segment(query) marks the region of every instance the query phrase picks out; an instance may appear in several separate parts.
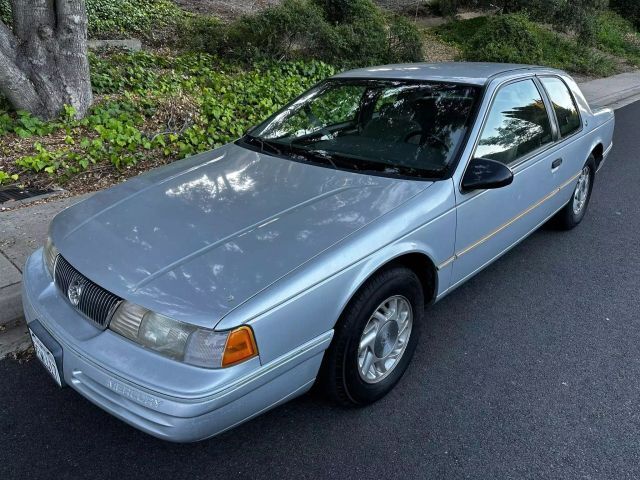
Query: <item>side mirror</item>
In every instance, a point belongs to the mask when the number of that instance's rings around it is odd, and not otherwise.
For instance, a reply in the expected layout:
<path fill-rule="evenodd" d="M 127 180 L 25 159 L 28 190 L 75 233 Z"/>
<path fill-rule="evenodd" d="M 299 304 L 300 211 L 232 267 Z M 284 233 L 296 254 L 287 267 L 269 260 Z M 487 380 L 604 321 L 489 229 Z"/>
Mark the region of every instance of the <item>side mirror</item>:
<path fill-rule="evenodd" d="M 513 173 L 509 167 L 495 160 L 484 158 L 473 158 L 469 164 L 462 180 L 462 187 L 465 191 L 469 191 L 481 189 L 494 189 L 503 187 L 511 184 L 513 180 Z"/>

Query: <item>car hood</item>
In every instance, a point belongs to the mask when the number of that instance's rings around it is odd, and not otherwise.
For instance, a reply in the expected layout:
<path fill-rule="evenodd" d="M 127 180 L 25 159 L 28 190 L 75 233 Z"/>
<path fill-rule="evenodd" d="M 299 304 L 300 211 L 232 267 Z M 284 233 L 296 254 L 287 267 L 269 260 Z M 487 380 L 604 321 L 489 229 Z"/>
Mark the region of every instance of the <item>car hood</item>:
<path fill-rule="evenodd" d="M 229 145 L 153 171 L 95 195 L 61 213 L 52 224 L 51 235 L 62 255 L 89 279 L 120 296 L 158 312 L 186 322 L 212 327 L 229 311 L 312 258 L 403 203 L 429 186 L 430 182 L 404 180 L 346 172 L 264 155 L 236 145 Z"/>

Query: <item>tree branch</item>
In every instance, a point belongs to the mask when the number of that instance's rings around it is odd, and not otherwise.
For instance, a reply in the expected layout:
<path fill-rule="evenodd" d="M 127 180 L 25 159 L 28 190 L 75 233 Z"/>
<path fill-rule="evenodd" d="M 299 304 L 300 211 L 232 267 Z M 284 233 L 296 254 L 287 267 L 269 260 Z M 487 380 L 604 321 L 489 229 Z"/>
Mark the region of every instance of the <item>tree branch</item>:
<path fill-rule="evenodd" d="M 37 114 L 44 111 L 44 105 L 39 97 L 33 84 L 29 79 L 18 67 L 11 58 L 0 51 L 0 92 L 6 97 L 16 110 L 26 110 Z"/>
<path fill-rule="evenodd" d="M 16 57 L 17 53 L 16 48 L 17 41 L 9 28 L 0 19 L 0 52 L 2 52 L 9 58 L 13 61 Z"/>

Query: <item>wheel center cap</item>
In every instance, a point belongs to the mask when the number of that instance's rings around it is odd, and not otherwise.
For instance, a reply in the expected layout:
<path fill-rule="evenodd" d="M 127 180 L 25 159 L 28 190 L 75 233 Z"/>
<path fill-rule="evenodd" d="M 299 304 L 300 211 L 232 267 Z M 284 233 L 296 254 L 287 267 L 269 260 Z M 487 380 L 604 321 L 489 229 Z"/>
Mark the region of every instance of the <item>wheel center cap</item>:
<path fill-rule="evenodd" d="M 380 329 L 376 337 L 374 344 L 374 353 L 376 357 L 383 358 L 390 354 L 397 341 L 399 330 L 398 323 L 395 321 L 387 321 Z"/>

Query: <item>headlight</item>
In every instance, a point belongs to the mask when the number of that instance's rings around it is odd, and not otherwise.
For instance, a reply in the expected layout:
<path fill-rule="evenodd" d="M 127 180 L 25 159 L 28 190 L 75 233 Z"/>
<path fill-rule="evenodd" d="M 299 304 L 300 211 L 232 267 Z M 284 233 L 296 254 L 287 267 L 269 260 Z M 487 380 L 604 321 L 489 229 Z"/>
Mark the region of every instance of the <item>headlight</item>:
<path fill-rule="evenodd" d="M 56 259 L 59 253 L 57 249 L 54 245 L 50 237 L 47 238 L 43 251 L 43 261 L 46 269 L 53 278 Z"/>
<path fill-rule="evenodd" d="M 180 322 L 156 313 L 137 305 L 124 301 L 115 312 L 109 326 L 111 330 L 143 346 L 158 352 L 168 357 L 194 365 L 209 368 L 219 368 L 233 365 L 257 356 L 258 352 L 252 330 L 247 326 L 242 326 L 230 331 L 221 332 L 201 328 Z"/>

